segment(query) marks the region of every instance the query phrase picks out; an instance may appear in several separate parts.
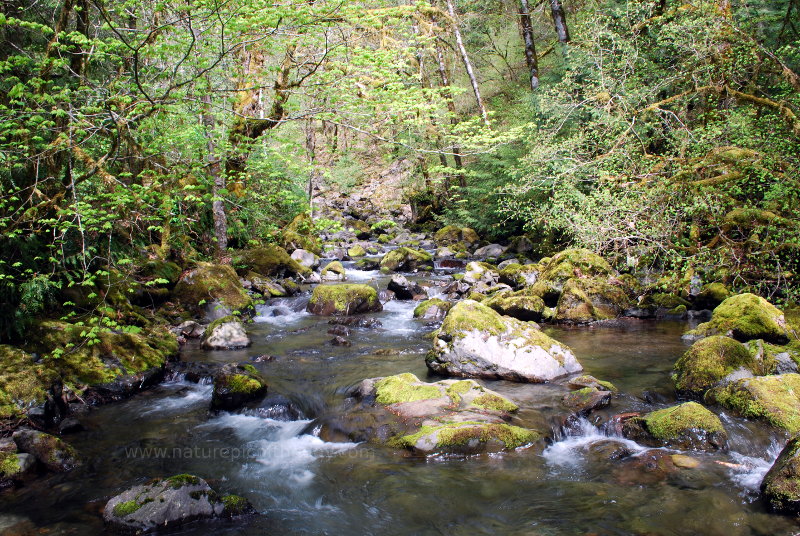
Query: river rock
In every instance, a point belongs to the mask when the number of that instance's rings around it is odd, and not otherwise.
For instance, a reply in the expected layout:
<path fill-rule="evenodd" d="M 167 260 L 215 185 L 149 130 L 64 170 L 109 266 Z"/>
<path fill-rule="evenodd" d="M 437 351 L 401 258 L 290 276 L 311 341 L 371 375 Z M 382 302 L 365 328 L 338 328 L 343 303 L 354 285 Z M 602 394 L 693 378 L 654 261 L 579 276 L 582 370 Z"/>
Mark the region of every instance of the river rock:
<path fill-rule="evenodd" d="M 800 515 L 800 436 L 790 439 L 762 481 L 760 488 L 762 497 L 772 511 L 779 513 L 796 516 Z"/>
<path fill-rule="evenodd" d="M 291 258 L 297 262 L 301 265 L 311 269 L 313 269 L 319 266 L 319 257 L 312 252 L 308 251 L 304 249 L 297 249 L 291 254 Z"/>
<path fill-rule="evenodd" d="M 36 458 L 32 455 L 27 453 L 7 452 L 0 452 L 0 489 L 13 485 L 15 481 L 22 480 L 32 472 L 36 464 Z"/>
<path fill-rule="evenodd" d="M 227 364 L 215 374 L 211 405 L 211 410 L 221 410 L 230 411 L 235 410 L 250 402 L 262 399 L 267 393 L 267 385 L 264 379 L 252 365 Z"/>
<path fill-rule="evenodd" d="M 538 321 L 542 320 L 545 309 L 544 301 L 539 297 L 530 293 L 525 290 L 515 292 L 498 292 L 483 302 L 487 306 L 493 309 L 502 315 L 513 317 L 525 321 Z"/>
<path fill-rule="evenodd" d="M 202 348 L 209 350 L 228 350 L 249 347 L 251 342 L 242 323 L 233 317 L 226 317 L 216 321 L 209 325 L 205 332 L 203 340 L 201 344 Z"/>
<path fill-rule="evenodd" d="M 614 393 L 618 392 L 618 390 L 611 382 L 600 380 L 590 375 L 583 375 L 573 378 L 568 381 L 567 386 L 571 389 L 579 390 L 587 387 L 591 387 L 603 391 L 608 391 Z"/>
<path fill-rule="evenodd" d="M 346 281 L 346 273 L 345 269 L 340 261 L 332 261 L 322 269 L 320 273 L 322 281 Z"/>
<path fill-rule="evenodd" d="M 541 268 L 535 264 L 528 264 L 524 265 L 520 264 L 514 260 L 510 260 L 498 265 L 500 282 L 507 284 L 515 290 L 519 290 L 535 284 L 539 277 Z"/>
<path fill-rule="evenodd" d="M 436 298 L 433 298 L 422 302 L 415 308 L 413 314 L 414 318 L 420 318 L 428 320 L 441 320 L 445 317 L 451 306 L 449 302 Z"/>
<path fill-rule="evenodd" d="M 679 405 L 651 412 L 639 417 L 633 417 L 623 421 L 622 432 L 625 437 L 647 445 L 699 450 L 716 450 L 725 448 L 727 443 L 727 434 L 720 420 L 715 414 L 696 402 L 688 402 Z"/>
<path fill-rule="evenodd" d="M 506 248 L 498 244 L 491 244 L 477 249 L 474 253 L 475 256 L 481 258 L 496 258 L 502 255 L 506 250 Z"/>
<path fill-rule="evenodd" d="M 731 410 L 744 417 L 763 420 L 775 427 L 784 429 L 792 434 L 800 433 L 800 374 L 791 373 L 786 374 L 747 378 L 740 379 L 723 386 L 713 388 L 706 393 L 705 400 L 709 403 L 717 403 Z"/>
<path fill-rule="evenodd" d="M 758 339 L 777 344 L 784 344 L 798 336 L 789 327 L 782 312 L 762 297 L 749 293 L 744 293 L 727 298 L 713 311 L 711 320 L 698 326 L 684 335 L 686 339 L 693 340 L 714 335 L 726 335 L 742 342 Z"/>
<path fill-rule="evenodd" d="M 545 382 L 561 376 L 581 371 L 582 367 L 568 347 L 542 333 L 537 325 L 502 316 L 490 308 L 473 300 L 466 300 L 456 304 L 448 313 L 433 342 L 433 348 L 425 360 L 432 372 L 452 376 L 488 378 L 525 382 Z"/>
<path fill-rule="evenodd" d="M 274 278 L 298 277 L 302 279 L 313 271 L 310 268 L 302 265 L 294 259 L 281 247 L 277 245 L 268 245 L 268 246 L 242 251 L 233 259 L 233 263 L 242 275 L 252 271 L 263 277 Z"/>
<path fill-rule="evenodd" d="M 702 339 L 694 343 L 674 365 L 676 389 L 681 393 L 701 396 L 709 389 L 721 383 L 726 383 L 744 377 L 749 377 L 760 373 L 762 368 L 743 344 L 729 337 L 717 335 Z"/>
<path fill-rule="evenodd" d="M 253 512 L 252 506 L 243 498 L 231 495 L 221 497 L 202 479 L 192 475 L 183 474 L 160 480 L 155 480 L 143 485 L 136 486 L 110 499 L 104 509 L 103 518 L 109 529 L 115 532 L 140 534 L 173 530 L 185 524 L 196 520 L 235 516 Z"/>
<path fill-rule="evenodd" d="M 580 324 L 600 320 L 612 319 L 618 317 L 632 304 L 624 289 L 617 285 L 612 284 L 605 278 L 598 277 L 594 278 L 570 278 L 564 285 L 556 307 L 555 321 Z"/>
<path fill-rule="evenodd" d="M 499 279 L 499 274 L 492 265 L 482 262 L 473 261 L 466 265 L 465 272 L 462 281 L 467 284 L 474 285 L 478 283 L 483 283 L 488 286 L 492 286 L 498 283 Z"/>
<path fill-rule="evenodd" d="M 398 300 L 421 300 L 427 298 L 427 293 L 425 289 L 417 283 L 409 280 L 404 276 L 400 274 L 394 274 L 391 279 L 388 285 L 388 290 L 393 291 Z"/>
<path fill-rule="evenodd" d="M 185 273 L 178 283 L 173 291 L 174 298 L 189 310 L 197 313 L 202 312 L 204 304 L 214 301 L 218 301 L 220 305 L 230 311 L 239 311 L 243 312 L 252 308 L 252 301 L 250 297 L 245 291 L 236 273 L 231 266 L 207 263 L 199 263 L 197 267 Z"/>
<path fill-rule="evenodd" d="M 75 449 L 59 438 L 36 430 L 23 429 L 15 432 L 12 437 L 20 452 L 31 454 L 38 461 L 49 470 L 55 472 L 67 472 L 82 464 Z"/>
<path fill-rule="evenodd" d="M 424 251 L 405 247 L 400 247 L 385 254 L 380 262 L 380 269 L 384 272 L 414 272 L 424 268 L 433 269 L 433 259 L 431 255 Z"/>
<path fill-rule="evenodd" d="M 585 416 L 595 410 L 603 408 L 609 405 L 612 395 L 611 391 L 601 390 L 597 388 L 593 387 L 585 387 L 568 393 L 562 397 L 562 403 L 575 414 Z"/>
<path fill-rule="evenodd" d="M 172 330 L 175 334 L 183 336 L 187 338 L 198 339 L 204 335 L 205 329 L 201 324 L 195 321 L 189 320 L 182 323 Z"/>
<path fill-rule="evenodd" d="M 315 287 L 307 307 L 309 313 L 326 316 L 335 315 L 348 315 L 381 311 L 383 309 L 376 290 L 371 286 L 360 284 L 341 284 L 337 285 L 319 285 Z"/>

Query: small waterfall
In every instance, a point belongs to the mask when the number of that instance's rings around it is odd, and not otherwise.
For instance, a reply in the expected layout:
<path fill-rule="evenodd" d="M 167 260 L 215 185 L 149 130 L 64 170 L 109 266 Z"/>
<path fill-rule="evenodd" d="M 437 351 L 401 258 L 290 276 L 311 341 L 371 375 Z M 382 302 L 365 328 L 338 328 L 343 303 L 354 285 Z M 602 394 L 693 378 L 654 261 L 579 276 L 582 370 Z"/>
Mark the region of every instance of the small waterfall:
<path fill-rule="evenodd" d="M 287 298 L 276 298 L 271 300 L 266 304 L 256 306 L 256 315 L 252 320 L 257 323 L 267 323 L 280 326 L 292 324 L 309 315 L 306 311 L 306 307 L 308 303 L 309 296 L 303 295 Z"/>
<path fill-rule="evenodd" d="M 597 427 L 583 417 L 567 430 L 563 438 L 547 447 L 543 453 L 543 457 L 549 465 L 572 467 L 582 464 L 584 460 L 583 453 L 589 449 L 592 445 L 601 441 L 613 441 L 634 455 L 651 449 L 643 446 L 631 440 L 618 436 L 607 435 Z"/>

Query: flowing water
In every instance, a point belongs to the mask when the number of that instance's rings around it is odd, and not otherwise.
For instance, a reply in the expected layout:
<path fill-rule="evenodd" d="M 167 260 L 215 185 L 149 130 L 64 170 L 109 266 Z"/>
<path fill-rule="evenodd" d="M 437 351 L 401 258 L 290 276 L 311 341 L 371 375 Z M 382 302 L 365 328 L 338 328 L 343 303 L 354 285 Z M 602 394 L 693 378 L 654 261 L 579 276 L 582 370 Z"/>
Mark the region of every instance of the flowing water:
<path fill-rule="evenodd" d="M 372 328 L 351 327 L 350 347 L 331 346 L 328 319 L 305 314 L 307 295 L 262 305 L 249 330 L 254 346 L 242 351 L 215 352 L 187 349 L 182 356 L 185 361 L 244 362 L 257 355 L 275 355 L 275 360 L 255 364 L 269 381 L 271 395 L 287 397 L 297 409 L 289 414 L 266 406 L 238 414 L 208 414 L 212 386 L 173 381 L 127 401 L 102 407 L 82 418 L 87 430 L 68 438 L 89 462 L 69 474 L 48 476 L 0 499 L 0 531 L 14 523 L 18 534 L 103 534 L 100 511 L 110 496 L 150 478 L 186 472 L 200 475 L 221 491 L 246 496 L 262 515 L 227 522 L 191 524 L 179 534 L 252 535 L 272 534 L 415 535 L 787 535 L 800 533 L 798 521 L 767 513 L 757 497 L 758 486 L 786 438 L 753 423 L 721 413 L 730 437 L 730 450 L 722 453 L 689 453 L 700 465 L 691 469 L 677 467 L 669 461 L 677 451 L 647 448 L 599 429 L 597 424 L 617 413 L 657 409 L 674 402 L 669 376 L 673 362 L 687 349 L 679 337 L 688 326 L 682 322 L 629 321 L 578 328 L 546 327 L 546 332 L 573 347 L 586 372 L 616 384 L 622 393 L 604 410 L 562 429 L 563 411 L 557 407 L 564 387 L 495 381 L 482 383 L 519 403 L 521 409 L 513 423 L 553 433 L 554 441 L 547 447 L 486 456 L 421 458 L 371 444 L 323 441 L 318 434 L 322 420 L 341 412 L 346 392 L 364 378 L 407 372 L 426 378 L 424 359 L 433 325 L 412 318 L 414 302 L 388 302 L 383 312 L 371 315 L 383 324 Z M 389 279 L 376 272 L 359 272 L 350 268 L 349 279 L 385 288 Z M 428 276 L 434 295 L 443 276 Z"/>

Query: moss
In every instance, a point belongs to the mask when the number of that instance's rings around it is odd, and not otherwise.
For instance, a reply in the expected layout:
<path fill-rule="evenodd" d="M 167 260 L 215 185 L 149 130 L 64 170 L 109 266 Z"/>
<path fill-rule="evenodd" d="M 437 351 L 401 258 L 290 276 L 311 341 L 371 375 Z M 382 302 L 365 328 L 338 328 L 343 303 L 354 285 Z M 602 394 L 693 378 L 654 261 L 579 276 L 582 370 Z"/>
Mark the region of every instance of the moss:
<path fill-rule="evenodd" d="M 240 365 L 240 368 L 253 375 L 254 375 L 258 376 L 259 374 L 258 370 L 252 365 L 250 364 L 242 364 L 244 365 Z"/>
<path fill-rule="evenodd" d="M 227 315 L 212 322 L 207 326 L 204 332 L 203 338 L 209 338 L 213 333 L 214 329 L 223 324 L 231 322 L 237 322 L 240 320 L 235 316 L 231 315 Z"/>
<path fill-rule="evenodd" d="M 519 409 L 517 405 L 502 397 L 491 393 L 486 393 L 477 397 L 472 401 L 472 405 L 480 408 L 506 412 L 514 412 Z"/>
<path fill-rule="evenodd" d="M 340 261 L 332 261 L 324 267 L 321 271 L 321 275 L 325 276 L 328 272 L 336 274 L 340 276 L 345 276 L 345 269 Z"/>
<path fill-rule="evenodd" d="M 316 306 L 326 306 L 333 309 L 329 314 L 350 314 L 356 311 L 350 309 L 365 307 L 371 310 L 377 308 L 380 304 L 376 290 L 370 286 L 361 284 L 340 284 L 336 285 L 317 285 L 314 289 L 311 297 L 309 301 L 309 311 Z"/>
<path fill-rule="evenodd" d="M 540 438 L 539 434 L 534 431 L 514 426 L 503 424 L 472 422 L 465 422 L 461 423 L 448 423 L 436 426 L 423 426 L 417 433 L 401 437 L 394 440 L 393 445 L 411 448 L 423 437 L 436 434 L 436 449 L 444 450 L 451 448 L 464 446 L 474 440 L 484 443 L 495 440 L 503 443 L 505 449 L 511 450 L 533 442 Z"/>
<path fill-rule="evenodd" d="M 493 309 L 502 315 L 511 316 L 523 320 L 540 320 L 545 306 L 544 301 L 538 296 L 533 295 L 525 291 L 515 292 L 517 293 L 501 292 L 497 293 L 488 299 L 483 301 L 485 305 Z"/>
<path fill-rule="evenodd" d="M 450 276 L 456 281 L 461 281 L 464 277 L 464 273 L 457 273 Z"/>
<path fill-rule="evenodd" d="M 238 495 L 229 494 L 222 497 L 221 500 L 224 506 L 225 513 L 232 516 L 241 515 L 250 510 L 251 506 L 248 500 Z"/>
<path fill-rule="evenodd" d="M 432 256 L 427 252 L 406 247 L 400 247 L 385 254 L 380 263 L 380 267 L 382 271 L 411 271 L 417 269 L 423 265 L 431 265 L 433 260 Z"/>
<path fill-rule="evenodd" d="M 686 300 L 677 295 L 669 293 L 656 293 L 650 296 L 650 301 L 655 305 L 662 308 L 673 309 L 680 306 L 684 306 L 684 308 L 691 306 L 691 304 Z"/>
<path fill-rule="evenodd" d="M 128 500 L 130 501 L 121 502 L 116 505 L 113 510 L 114 515 L 118 517 L 125 517 L 132 514 L 137 511 L 143 506 L 135 500 Z"/>
<path fill-rule="evenodd" d="M 459 251 L 455 256 L 456 259 L 464 259 L 468 258 L 468 254 L 467 253 L 463 251 Z"/>
<path fill-rule="evenodd" d="M 461 395 L 462 395 L 470 391 L 474 388 L 479 387 L 474 381 L 468 380 L 463 380 L 452 383 L 446 390 L 446 393 L 451 400 L 452 404 L 456 406 L 461 403 Z"/>
<path fill-rule="evenodd" d="M 676 374 L 676 388 L 680 391 L 701 394 L 731 373 L 740 368 L 744 368 L 752 372 L 758 372 L 758 364 L 744 345 L 728 337 L 722 336 L 713 336 L 696 342 L 676 363 L 674 367 Z"/>
<path fill-rule="evenodd" d="M 256 379 L 244 374 L 235 374 L 228 377 L 226 381 L 227 386 L 232 393 L 251 394 L 255 393 L 262 389 L 263 386 L 261 382 Z"/>
<path fill-rule="evenodd" d="M 434 298 L 427 300 L 423 301 L 414 309 L 413 314 L 414 318 L 418 318 L 423 317 L 428 310 L 432 307 L 438 307 L 442 311 L 446 312 L 450 309 L 451 305 L 449 302 L 436 298 Z"/>
<path fill-rule="evenodd" d="M 598 255 L 586 249 L 568 249 L 557 254 L 551 258 L 543 272 L 542 278 L 553 281 L 565 281 L 577 275 L 587 276 L 606 275 L 611 274 L 613 270 L 607 261 Z"/>
<path fill-rule="evenodd" d="M 618 392 L 618 390 L 614 384 L 610 382 L 597 379 L 589 375 L 581 375 L 569 381 L 570 385 L 592 387 L 612 392 Z"/>
<path fill-rule="evenodd" d="M 786 374 L 742 379 L 726 386 L 714 389 L 707 393 L 706 398 L 707 402 L 715 402 L 745 417 L 761 419 L 776 427 L 784 429 L 793 434 L 800 432 L 800 374 Z"/>
<path fill-rule="evenodd" d="M 59 376 L 57 372 L 51 368 L 35 363 L 31 355 L 19 349 L 10 346 L 0 345 L 0 418 L 21 417 L 28 408 L 42 403 L 46 399 L 47 391 Z"/>
<path fill-rule="evenodd" d="M 243 274 L 251 270 L 265 277 L 284 277 L 288 275 L 307 275 L 311 274 L 311 269 L 300 264 L 296 260 L 292 259 L 285 249 L 274 244 L 263 247 L 243 251 L 238 255 L 234 257 L 233 262 L 239 269 L 239 271 Z"/>
<path fill-rule="evenodd" d="M 365 249 L 359 244 L 353 246 L 347 250 L 348 256 L 352 258 L 361 257 L 365 256 L 367 253 Z"/>
<path fill-rule="evenodd" d="M 442 390 L 438 387 L 433 385 L 423 384 L 420 381 L 415 375 L 408 373 L 383 378 L 375 384 L 377 402 L 384 405 L 406 402 L 437 398 L 443 396 Z"/>
<path fill-rule="evenodd" d="M 448 225 L 437 231 L 434 235 L 434 241 L 438 244 L 448 244 L 460 241 L 461 237 L 461 230 L 458 226 Z"/>
<path fill-rule="evenodd" d="M 676 406 L 652 412 L 642 418 L 649 432 L 658 440 L 667 441 L 679 438 L 690 429 L 701 430 L 707 433 L 725 433 L 724 427 L 718 417 L 700 404 L 692 401 Z"/>
<path fill-rule="evenodd" d="M 185 486 L 192 486 L 201 484 L 201 479 L 193 475 L 187 474 L 184 473 L 172 476 L 165 479 L 164 482 L 174 489 L 179 489 Z"/>
<path fill-rule="evenodd" d="M 725 334 L 729 333 L 735 338 L 743 342 L 754 339 L 763 339 L 769 342 L 781 344 L 788 342 L 790 339 L 785 318 L 782 312 L 763 298 L 749 293 L 732 296 L 726 299 L 713 311 L 711 321 L 700 325 L 694 330 L 689 332 L 689 335 L 700 336 L 707 336 L 713 334 Z"/>
<path fill-rule="evenodd" d="M 15 452 L 0 452 L 0 479 L 11 477 L 17 474 L 20 470 L 19 458 Z"/>
<path fill-rule="evenodd" d="M 252 306 L 252 300 L 242 286 L 236 273 L 231 266 L 206 263 L 200 263 L 195 269 L 191 271 L 179 281 L 173 292 L 174 297 L 190 310 L 199 311 L 202 306 L 201 304 L 217 300 L 233 311 L 242 311 L 249 310 Z"/>
<path fill-rule="evenodd" d="M 285 227 L 282 233 L 282 243 L 285 248 L 291 251 L 295 249 L 304 249 L 319 255 L 321 252 L 321 245 L 319 239 L 314 233 L 314 226 L 308 213 L 302 213 L 295 217 L 290 224 Z"/>
<path fill-rule="evenodd" d="M 724 284 L 718 282 L 715 282 L 704 285 L 702 288 L 696 299 L 696 300 L 701 307 L 715 308 L 732 294 L 730 292 Z"/>
<path fill-rule="evenodd" d="M 461 229 L 461 239 L 462 241 L 470 244 L 474 244 L 479 243 L 480 239 L 476 231 L 471 228 L 466 227 Z"/>
<path fill-rule="evenodd" d="M 462 337 L 471 331 L 476 330 L 493 335 L 499 335 L 507 331 L 507 327 L 499 314 L 492 309 L 473 300 L 466 300 L 458 303 L 451 308 L 444 320 L 440 332 L 455 337 Z"/>
<path fill-rule="evenodd" d="M 381 234 L 380 236 L 379 234 L 377 241 L 381 244 L 386 244 L 390 242 L 392 238 L 390 235 L 386 234 Z"/>

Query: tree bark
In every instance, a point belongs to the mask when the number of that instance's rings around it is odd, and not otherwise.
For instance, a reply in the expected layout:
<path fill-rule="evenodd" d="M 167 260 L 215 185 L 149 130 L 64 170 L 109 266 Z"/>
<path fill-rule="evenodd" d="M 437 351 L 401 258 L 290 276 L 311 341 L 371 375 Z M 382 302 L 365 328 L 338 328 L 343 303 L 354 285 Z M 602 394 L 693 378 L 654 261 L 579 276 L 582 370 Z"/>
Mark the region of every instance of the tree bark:
<path fill-rule="evenodd" d="M 539 84 L 538 62 L 533 34 L 532 21 L 531 22 L 530 12 L 527 0 L 520 0 L 520 22 L 524 41 L 526 62 L 530 73 L 530 83 L 532 91 L 538 88 Z"/>
<path fill-rule="evenodd" d="M 486 108 L 482 98 L 476 76 L 462 37 L 459 26 L 453 2 L 452 0 L 446 0 L 449 15 L 452 20 L 451 22 L 459 52 L 463 63 L 471 84 L 482 119 L 487 128 L 491 128 Z"/>
<path fill-rule="evenodd" d="M 442 87 L 447 89 L 447 102 L 448 110 L 451 116 L 451 124 L 455 125 L 459 122 L 456 117 L 456 110 L 451 89 L 444 57 L 441 48 L 437 42 L 435 47 L 439 74 Z M 453 145 L 452 150 L 455 164 L 457 169 L 462 170 L 463 164 L 459 145 Z M 465 185 L 465 181 L 463 177 L 463 173 L 459 173 L 459 182 L 462 189 Z M 449 189 L 449 185 L 446 185 L 446 189 Z"/>
<path fill-rule="evenodd" d="M 202 97 L 203 109 L 202 121 L 205 128 L 205 134 L 207 139 L 208 165 L 209 174 L 212 179 L 212 213 L 214 225 L 214 235 L 216 243 L 215 251 L 217 260 L 222 262 L 225 258 L 228 244 L 227 231 L 227 216 L 222 195 L 226 187 L 226 180 L 222 170 L 220 158 L 215 154 L 216 148 L 213 137 L 213 131 L 215 124 L 215 119 L 211 111 L 211 96 L 207 94 Z"/>
<path fill-rule="evenodd" d="M 563 7 L 561 0 L 550 0 L 552 17 L 559 42 L 563 44 L 569 42 L 570 38 Z"/>

